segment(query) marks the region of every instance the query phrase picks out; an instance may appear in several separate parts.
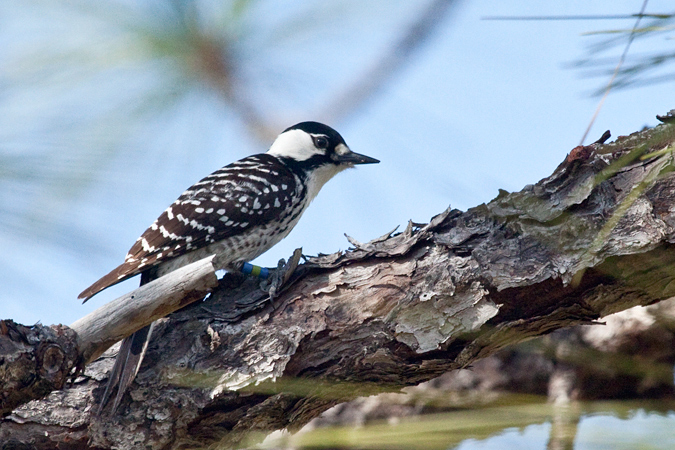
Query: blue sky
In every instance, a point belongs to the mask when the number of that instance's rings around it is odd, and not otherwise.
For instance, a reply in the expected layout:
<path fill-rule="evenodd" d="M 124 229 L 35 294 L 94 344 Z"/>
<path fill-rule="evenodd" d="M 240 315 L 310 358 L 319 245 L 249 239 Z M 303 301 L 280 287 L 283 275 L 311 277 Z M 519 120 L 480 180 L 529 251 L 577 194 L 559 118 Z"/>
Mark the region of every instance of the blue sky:
<path fill-rule="evenodd" d="M 578 144 L 600 99 L 588 95 L 608 82 L 606 77 L 585 78 L 569 64 L 586 55 L 587 46 L 603 38 L 582 35 L 591 31 L 631 28 L 634 20 L 520 22 L 481 20 L 484 16 L 509 15 L 635 14 L 642 1 L 501 2 L 484 0 L 459 2 L 424 46 L 361 109 L 333 124 L 354 151 L 378 158 L 383 162 L 343 173 L 327 184 L 289 237 L 256 261 L 269 267 L 301 246 L 307 254 L 328 253 L 349 247 L 343 232 L 365 242 L 409 221 L 424 222 L 450 205 L 463 210 L 493 199 L 500 188 L 513 192 L 550 174 L 570 150 Z M 136 238 L 184 189 L 212 171 L 248 154 L 266 151 L 270 143 L 252 139 L 236 116 L 206 91 L 197 90 L 182 98 L 177 106 L 149 118 L 117 141 L 125 151 L 111 154 L 95 182 L 77 191 L 79 180 L 73 180 L 73 194 L 57 206 L 29 199 L 33 206 L 54 209 L 55 233 L 38 236 L 0 228 L 3 270 L 0 276 L 0 318 L 11 318 L 22 323 L 70 323 L 100 305 L 136 287 L 136 279 L 105 291 L 83 306 L 76 298 L 80 291 L 120 263 Z M 253 34 L 239 49 L 249 55 L 241 70 L 251 81 L 254 100 L 266 105 L 266 112 L 280 130 L 301 120 L 321 119 L 314 114 L 331 99 L 329 94 L 365 72 L 375 56 L 393 40 L 416 11 L 412 3 L 373 2 L 365 8 L 362 2 L 345 0 L 326 3 L 324 14 L 302 32 L 284 34 L 282 25 L 306 20 L 303 3 L 291 10 L 278 1 L 258 1 L 251 13 L 260 17 L 256 26 L 270 33 Z M 118 78 L 129 98 L 164 74 L 156 68 L 147 72 L 132 69 L 108 72 L 104 81 L 75 88 L 77 101 L 63 101 L 73 92 L 52 92 L 44 84 L 30 94 L 0 96 L 0 112 L 16 121 L 12 141 L 40 145 L 44 152 L 87 152 L 87 140 L 73 141 L 80 118 L 129 99 L 98 91 Z M 614 137 L 657 124 L 654 116 L 675 108 L 675 91 L 669 83 L 611 93 L 586 141 L 593 142 L 608 128 Z M 29 7 L 17 14 L 6 7 L 0 10 L 1 32 L 0 73 L 23 47 L 37 48 L 37 54 L 53 55 L 49 40 L 64 33 Z M 67 30 L 74 49 L 84 40 L 112 36 L 115 28 L 79 20 L 80 28 Z M 672 48 L 672 37 L 663 36 L 634 44 L 631 54 Z M 73 134 L 41 135 L 50 116 L 73 126 Z M 647 11 L 667 13 L 672 2 L 650 1 Z M 31 192 L 18 190 L 10 195 L 17 204 L 27 202 Z M 27 30 L 39 30 L 44 39 L 27 40 Z M 0 90 L 17 89 L 0 75 Z M 623 45 L 603 55 L 618 60 Z M 276 38 L 276 47 L 264 44 Z"/>

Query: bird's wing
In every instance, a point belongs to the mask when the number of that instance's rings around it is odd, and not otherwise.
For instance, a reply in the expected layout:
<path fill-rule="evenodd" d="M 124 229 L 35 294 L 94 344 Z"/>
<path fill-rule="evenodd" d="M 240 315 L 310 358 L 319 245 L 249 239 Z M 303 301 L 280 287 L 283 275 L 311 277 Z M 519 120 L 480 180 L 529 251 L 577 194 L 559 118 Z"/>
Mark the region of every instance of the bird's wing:
<path fill-rule="evenodd" d="M 78 297 L 85 300 L 104 289 L 168 260 L 234 235 L 245 233 L 248 229 L 278 220 L 291 211 L 286 207 L 302 194 L 303 186 L 298 177 L 274 157 L 266 154 L 261 154 L 248 157 L 224 167 L 201 180 L 187 190 L 139 237 L 126 256 L 125 262 L 84 290 Z"/>

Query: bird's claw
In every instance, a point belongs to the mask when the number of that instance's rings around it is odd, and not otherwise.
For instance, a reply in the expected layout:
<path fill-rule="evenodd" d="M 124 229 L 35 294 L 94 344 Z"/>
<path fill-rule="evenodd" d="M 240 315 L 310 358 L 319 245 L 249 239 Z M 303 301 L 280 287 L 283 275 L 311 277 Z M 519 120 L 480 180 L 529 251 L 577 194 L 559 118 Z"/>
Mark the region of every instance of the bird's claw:
<path fill-rule="evenodd" d="M 272 271 L 269 277 L 264 284 L 263 287 L 269 294 L 270 300 L 274 300 L 278 296 L 289 280 L 297 267 L 302 256 L 302 248 L 297 248 L 287 263 L 284 259 L 279 260 L 276 270 Z"/>

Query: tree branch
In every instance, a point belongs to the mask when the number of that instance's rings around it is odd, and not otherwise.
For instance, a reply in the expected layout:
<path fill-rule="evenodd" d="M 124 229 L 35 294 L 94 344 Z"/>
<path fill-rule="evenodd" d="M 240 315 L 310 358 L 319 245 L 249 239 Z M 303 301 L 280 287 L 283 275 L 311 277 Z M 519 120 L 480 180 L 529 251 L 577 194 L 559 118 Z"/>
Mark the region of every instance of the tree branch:
<path fill-rule="evenodd" d="M 675 295 L 675 209 L 675 180 L 671 146 L 675 135 L 672 125 L 665 124 L 606 145 L 596 144 L 576 150 L 550 176 L 513 194 L 502 191 L 495 200 L 463 212 L 448 209 L 425 225 L 410 224 L 402 233 L 384 236 L 346 252 L 313 258 L 298 268 L 285 291 L 271 304 L 256 280 L 228 274 L 207 301 L 195 303 L 158 323 L 139 375 L 115 416 L 94 417 L 91 413 L 112 362 L 106 355 L 88 366 L 73 388 L 53 393 L 45 400 L 20 407 L 0 424 L 0 442 L 37 442 L 37 448 L 183 448 L 219 444 L 225 449 L 255 442 L 271 431 L 286 428 L 294 431 L 331 406 L 358 396 L 401 389 L 468 365 L 507 346 L 567 326 L 593 322 L 606 315 L 637 305 L 647 305 Z"/>
<path fill-rule="evenodd" d="M 93 361 L 112 345 L 153 322 L 203 297 L 219 284 L 212 263 L 213 255 L 181 268 L 165 276 L 151 282 L 107 304 L 73 323 L 70 328 L 76 332 L 79 350 L 86 364 Z"/>
<path fill-rule="evenodd" d="M 50 327 L 37 324 L 31 327 L 26 327 L 10 321 L 0 321 L 0 411 L 4 417 L 19 405 L 44 396 L 53 390 L 62 389 L 70 374 L 78 371 L 83 364 L 93 361 L 112 345 L 141 328 L 195 301 L 200 300 L 218 284 L 212 256 L 186 266 L 141 287 L 107 304 L 72 324 L 70 328 L 61 325 Z"/>

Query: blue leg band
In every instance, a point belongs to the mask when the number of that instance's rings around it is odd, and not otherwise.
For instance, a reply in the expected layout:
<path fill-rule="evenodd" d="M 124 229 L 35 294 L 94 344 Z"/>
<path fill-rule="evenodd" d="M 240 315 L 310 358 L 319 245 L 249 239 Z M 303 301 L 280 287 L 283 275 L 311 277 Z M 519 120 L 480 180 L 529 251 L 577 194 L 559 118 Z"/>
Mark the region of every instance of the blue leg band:
<path fill-rule="evenodd" d="M 264 279 L 268 278 L 269 274 L 269 269 L 247 263 L 244 263 L 241 270 L 243 274 L 252 275 Z"/>

